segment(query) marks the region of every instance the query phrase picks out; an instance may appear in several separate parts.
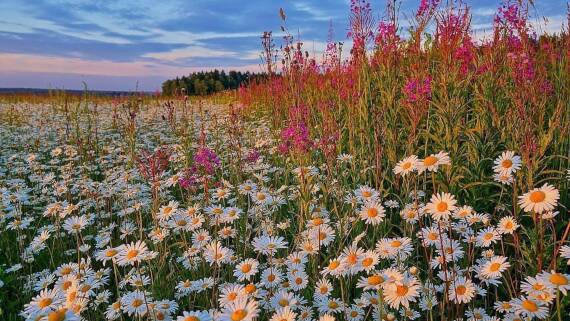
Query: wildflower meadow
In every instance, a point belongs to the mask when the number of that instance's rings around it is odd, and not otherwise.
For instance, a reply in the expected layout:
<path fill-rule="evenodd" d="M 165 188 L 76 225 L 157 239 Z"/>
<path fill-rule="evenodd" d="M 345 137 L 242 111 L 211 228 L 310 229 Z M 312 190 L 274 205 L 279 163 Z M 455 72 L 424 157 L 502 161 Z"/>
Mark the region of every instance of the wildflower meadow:
<path fill-rule="evenodd" d="M 480 40 L 472 32 L 470 8 L 459 1 L 421 0 L 415 12 L 400 12 L 395 2 L 379 3 L 351 0 L 347 41 L 335 42 L 333 30 L 323 55 L 313 55 L 288 24 L 287 11 L 280 11 L 281 30 L 263 33 L 260 45 L 264 75 L 236 89 L 198 98 L 172 88 L 172 95 L 132 95 L 113 98 L 55 92 L 47 96 L 0 95 L 0 320 L 53 321 L 103 320 L 242 321 L 360 321 L 364 320 L 493 321 L 570 320 L 570 104 L 570 12 L 565 27 L 553 36 L 535 31 L 531 1 L 498 3 L 492 30 Z"/>

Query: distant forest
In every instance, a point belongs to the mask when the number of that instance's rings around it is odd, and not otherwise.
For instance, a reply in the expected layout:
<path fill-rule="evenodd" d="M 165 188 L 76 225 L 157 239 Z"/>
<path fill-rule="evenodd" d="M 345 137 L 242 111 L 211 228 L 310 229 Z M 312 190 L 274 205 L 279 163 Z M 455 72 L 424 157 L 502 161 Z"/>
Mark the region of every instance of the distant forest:
<path fill-rule="evenodd" d="M 225 71 L 213 70 L 214 71 L 202 72 L 198 72 L 179 78 L 168 80 L 162 83 L 162 93 L 165 95 L 172 95 L 184 93 L 190 95 L 207 95 L 229 89 L 237 89 L 240 85 L 245 84 L 251 81 L 263 79 L 267 76 L 263 73 L 257 73 L 234 71 L 229 71 L 227 74 Z"/>

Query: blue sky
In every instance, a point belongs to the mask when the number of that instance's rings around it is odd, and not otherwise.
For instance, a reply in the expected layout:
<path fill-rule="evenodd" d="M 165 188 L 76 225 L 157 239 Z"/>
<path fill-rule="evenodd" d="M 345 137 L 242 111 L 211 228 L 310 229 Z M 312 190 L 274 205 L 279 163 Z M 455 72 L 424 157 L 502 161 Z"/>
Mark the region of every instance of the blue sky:
<path fill-rule="evenodd" d="M 349 0 L 294 1 L 290 0 L 162 0 L 1 0 L 0 8 L 0 87 L 22 87 L 79 89 L 84 80 L 91 89 L 114 90 L 157 90 L 163 80 L 195 71 L 216 68 L 259 71 L 260 34 L 266 30 L 280 31 L 279 7 L 284 7 L 288 18 L 287 23 L 291 31 L 300 34 L 307 50 L 319 53 L 324 47 L 331 20 L 335 31 L 335 40 L 344 41 L 346 36 Z M 559 29 L 565 18 L 566 4 L 564 0 L 540 1 L 532 12 L 537 19 L 535 23 L 541 31 L 553 32 Z M 499 1 L 471 0 L 465 2 L 472 6 L 473 24 L 477 33 L 483 36 L 490 28 L 494 12 L 499 5 Z M 402 0 L 401 13 L 411 16 L 419 1 Z M 376 16 L 381 17 L 385 1 L 371 1 Z M 540 17 L 547 17 L 547 23 Z"/>

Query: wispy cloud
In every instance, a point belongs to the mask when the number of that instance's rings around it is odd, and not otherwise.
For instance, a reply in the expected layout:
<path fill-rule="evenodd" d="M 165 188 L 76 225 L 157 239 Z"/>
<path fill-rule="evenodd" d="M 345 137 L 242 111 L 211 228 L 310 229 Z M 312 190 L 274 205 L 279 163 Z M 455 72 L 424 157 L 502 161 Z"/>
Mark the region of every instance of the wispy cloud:
<path fill-rule="evenodd" d="M 122 77 L 137 77 L 149 79 L 146 89 L 156 89 L 156 79 L 186 74 L 193 71 L 218 67 L 251 70 L 258 70 L 261 32 L 272 30 L 278 47 L 280 42 L 279 8 L 283 7 L 287 14 L 287 25 L 293 34 L 299 34 L 307 50 L 319 57 L 323 53 L 331 19 L 335 32 L 335 40 L 345 41 L 347 51 L 351 45 L 345 39 L 350 2 L 346 0 L 282 0 L 278 1 L 256 0 L 241 1 L 225 0 L 167 0 L 158 2 L 154 0 L 122 0 L 104 1 L 82 0 L 36 0 L 32 1 L 2 0 L 0 6 L 0 72 L 4 80 L 0 85 L 9 86 L 10 79 L 4 75 L 20 73 L 29 77 L 35 73 L 44 77 L 51 73 L 55 79 L 63 79 L 67 82 L 89 74 L 95 82 L 107 76 L 116 80 Z M 537 3 L 536 17 L 548 17 L 548 21 L 537 19 L 532 21 L 540 32 L 557 32 L 564 20 L 561 10 L 566 9 L 564 0 Z M 482 37 L 490 31 L 493 16 L 498 5 L 493 0 L 465 0 L 472 8 L 474 31 Z M 410 13 L 417 5 L 417 1 L 403 1 L 401 11 Z M 382 6 L 373 2 L 376 17 L 382 16 Z"/>

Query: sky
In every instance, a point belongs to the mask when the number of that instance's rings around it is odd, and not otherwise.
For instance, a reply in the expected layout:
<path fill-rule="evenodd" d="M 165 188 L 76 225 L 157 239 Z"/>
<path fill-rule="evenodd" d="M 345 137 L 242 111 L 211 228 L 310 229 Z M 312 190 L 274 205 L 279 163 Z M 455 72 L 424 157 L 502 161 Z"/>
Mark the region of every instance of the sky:
<path fill-rule="evenodd" d="M 196 71 L 218 69 L 260 71 L 260 37 L 263 31 L 273 31 L 278 45 L 280 27 L 279 8 L 284 8 L 287 16 L 287 27 L 295 34 L 300 35 L 306 50 L 319 55 L 325 46 L 331 22 L 334 30 L 334 41 L 346 41 L 350 0 L 293 1 L 289 0 L 56 0 L 0 0 L 0 88 L 39 88 L 82 89 L 85 82 L 90 90 L 131 90 L 154 91 L 159 89 L 162 81 Z M 558 32 L 566 18 L 566 0 L 540 0 L 532 12 L 538 32 Z M 482 37 L 490 31 L 493 16 L 500 1 L 480 0 L 465 0 L 472 8 L 474 32 Z M 405 25 L 406 15 L 411 17 L 420 0 L 401 0 L 402 21 Z M 382 17 L 385 0 L 371 1 L 376 18 Z"/>

